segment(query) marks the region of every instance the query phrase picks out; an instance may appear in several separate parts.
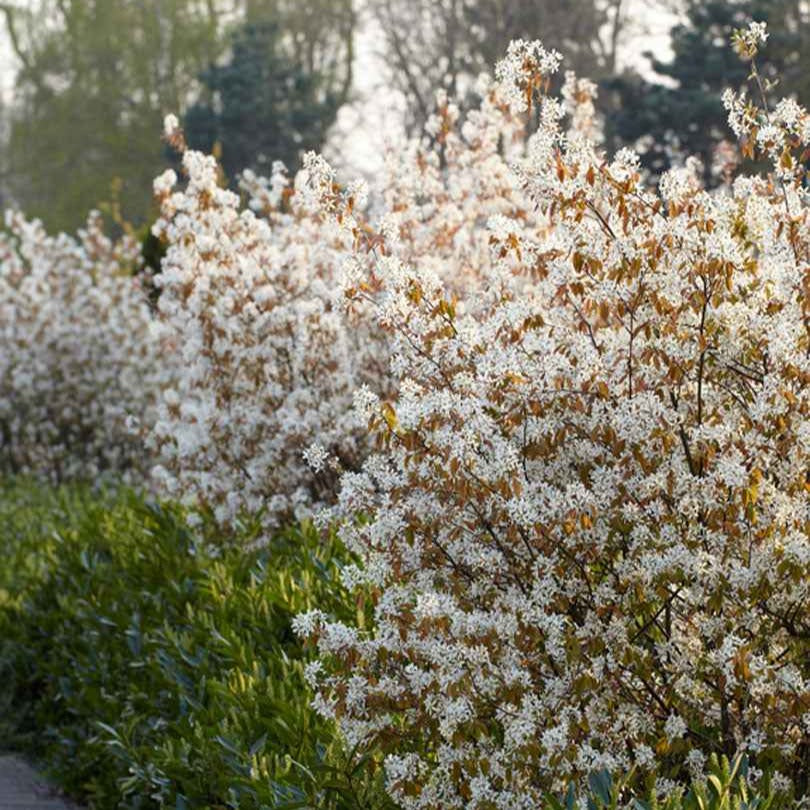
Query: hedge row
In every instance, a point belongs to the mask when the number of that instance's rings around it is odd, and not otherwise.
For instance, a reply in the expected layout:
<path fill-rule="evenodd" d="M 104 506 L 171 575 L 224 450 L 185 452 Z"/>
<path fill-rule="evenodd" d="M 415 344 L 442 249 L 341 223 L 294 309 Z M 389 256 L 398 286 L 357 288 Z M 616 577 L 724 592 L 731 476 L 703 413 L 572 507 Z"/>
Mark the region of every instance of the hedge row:
<path fill-rule="evenodd" d="M 7 688 L 0 699 L 0 739 L 9 740 L 41 758 L 65 790 L 97 807 L 274 807 L 375 808 L 387 806 L 375 761 L 353 758 L 337 741 L 333 728 L 310 708 L 311 695 L 303 678 L 307 655 L 291 631 L 291 616 L 316 604 L 342 616 L 354 609 L 346 600 L 337 574 L 346 557 L 335 541 L 323 541 L 306 525 L 280 535 L 262 551 L 226 550 L 212 554 L 186 526 L 179 509 L 145 502 L 131 493 L 97 494 L 78 488 L 44 491 L 18 483 L 0 492 L 0 557 L 0 678 Z"/>

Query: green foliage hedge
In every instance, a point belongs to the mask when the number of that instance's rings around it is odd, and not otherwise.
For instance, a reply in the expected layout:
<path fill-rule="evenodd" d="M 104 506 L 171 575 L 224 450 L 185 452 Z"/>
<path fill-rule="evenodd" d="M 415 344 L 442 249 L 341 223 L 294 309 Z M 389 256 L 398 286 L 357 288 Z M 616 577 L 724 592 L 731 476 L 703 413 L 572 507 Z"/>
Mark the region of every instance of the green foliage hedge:
<path fill-rule="evenodd" d="M 0 678 L 6 686 L 0 704 L 0 739 L 10 739 L 40 757 L 68 792 L 99 808 L 272 807 L 374 808 L 386 806 L 378 763 L 367 758 L 357 761 L 342 749 L 331 726 L 315 715 L 303 676 L 306 654 L 291 631 L 291 617 L 316 605 L 341 617 L 356 609 L 346 597 L 337 573 L 346 556 L 336 541 L 325 541 L 307 526 L 279 535 L 267 549 L 210 552 L 187 526 L 179 509 L 145 502 L 131 493 L 94 494 L 82 489 L 41 490 L 19 483 L 5 486 L 0 495 Z"/>

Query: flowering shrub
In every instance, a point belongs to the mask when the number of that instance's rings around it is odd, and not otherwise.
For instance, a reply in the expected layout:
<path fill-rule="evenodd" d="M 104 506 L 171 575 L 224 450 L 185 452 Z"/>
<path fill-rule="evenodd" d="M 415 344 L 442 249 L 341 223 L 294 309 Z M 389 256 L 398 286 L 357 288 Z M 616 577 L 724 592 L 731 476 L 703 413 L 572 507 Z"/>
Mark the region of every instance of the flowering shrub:
<path fill-rule="evenodd" d="M 323 464 L 327 450 L 349 469 L 360 460 L 363 443 L 351 417 L 352 388 L 378 372 L 385 357 L 384 346 L 365 330 L 362 319 L 344 314 L 335 301 L 334 273 L 348 247 L 346 234 L 329 219 L 324 220 L 290 184 L 280 165 L 268 181 L 248 173 L 243 183 L 254 210 L 242 208 L 238 195 L 220 187 L 215 159 L 183 147 L 182 136 L 168 120 L 169 136 L 182 151 L 186 185 L 179 190 L 174 172 L 169 171 L 154 183 L 162 211 L 154 230 L 168 245 L 157 282 L 163 327 L 182 352 L 182 370 L 176 385 L 166 391 L 152 436 L 163 461 L 155 475 L 166 491 L 213 514 L 220 525 L 233 527 L 240 514 L 261 514 L 265 527 L 277 527 L 294 514 L 304 515 L 333 492 L 335 474 Z M 355 203 L 361 205 L 362 188 L 356 189 Z"/>
<path fill-rule="evenodd" d="M 756 24 L 735 38 L 761 99 L 725 95 L 730 124 L 746 155 L 772 162 L 770 176 L 740 176 L 722 194 L 703 191 L 693 161 L 647 188 L 632 151 L 607 158 L 599 148 L 591 82 L 567 75 L 560 100 L 546 95 L 561 58 L 538 43 L 513 42 L 493 81 L 480 80 L 481 106 L 464 118 L 443 94 L 423 137 L 390 150 L 379 216 L 367 212 L 362 184 L 342 188 L 325 160 L 310 154 L 294 182 L 278 166 L 270 178 L 243 177 L 247 205 L 220 185 L 216 160 L 185 148 L 175 118 L 167 118 L 167 139 L 182 152 L 184 183 L 169 171 L 154 182 L 162 213 L 153 231 L 167 246 L 154 318 L 130 273 L 137 246 L 106 239 L 95 216 L 77 239 L 45 236 L 40 226 L 15 216 L 0 244 L 0 303 L 7 348 L 0 360 L 0 445 L 6 467 L 60 478 L 118 472 L 135 477 L 149 460 L 131 425 L 139 416 L 160 463 L 153 477 L 166 493 L 191 503 L 227 530 L 258 514 L 263 534 L 324 505 L 360 564 L 344 568 L 345 584 L 358 592 L 358 626 L 314 610 L 297 618 L 297 630 L 316 641 L 321 659 L 307 667 L 320 713 L 339 720 L 351 751 L 385 750 L 389 793 L 405 810 L 535 808 L 574 779 L 605 772 L 647 775 L 663 794 L 723 755 L 745 754 L 752 783 L 766 771 L 777 793 L 810 771 L 810 249 L 806 165 L 810 152 L 810 115 L 792 100 L 769 107 L 754 61 L 767 32 Z"/>
<path fill-rule="evenodd" d="M 184 188 L 171 170 L 154 182 L 162 213 L 153 231 L 168 245 L 157 283 L 161 318 L 171 340 L 181 345 L 184 359 L 178 384 L 167 391 L 152 438 L 162 458 L 156 477 L 165 490 L 212 513 L 221 526 L 233 526 L 240 514 L 261 514 L 268 530 L 334 501 L 338 469 L 358 469 L 368 451 L 364 418 L 359 425 L 353 407 L 354 392 L 393 395 L 387 335 L 377 324 L 366 298 L 375 285 L 376 246 L 385 252 L 385 233 L 396 239 L 408 256 L 430 258 L 423 268 L 475 305 L 473 290 L 488 285 L 493 267 L 485 221 L 498 214 L 524 222 L 526 231 L 539 239 L 546 217 L 536 218 L 531 201 L 514 181 L 500 146 L 505 137 L 513 154 L 523 151 L 523 123 L 483 82 L 484 104 L 461 125 L 458 110 L 442 95 L 429 125 L 429 138 L 411 140 L 389 150 L 388 173 L 375 191 L 388 209 L 377 236 L 364 213 L 367 193 L 361 183 L 340 191 L 333 170 L 319 156 L 307 155 L 304 171 L 292 182 L 279 164 L 269 179 L 246 172 L 240 185 L 249 202 L 245 208 L 236 194 L 221 188 L 215 159 L 187 149 L 173 117 L 167 120 L 168 139 L 183 153 Z M 347 309 L 343 292 L 354 279 L 358 285 Z M 370 247 L 364 254 L 353 249 L 359 242 Z"/>
<path fill-rule="evenodd" d="M 492 98 L 516 116 L 531 109 L 539 123 L 524 152 L 496 181 L 490 172 L 497 159 L 467 164 L 466 188 L 505 187 L 502 210 L 487 220 L 467 218 L 486 238 L 490 254 L 485 283 L 459 285 L 445 270 L 441 231 L 455 239 L 450 223 L 423 240 L 388 224 L 419 217 L 401 209 L 438 207 L 444 184 L 422 184 L 420 194 L 393 195 L 377 229 L 363 224 L 325 166 L 309 174 L 313 193 L 356 239 L 343 285 L 350 302 L 363 301 L 390 337 L 394 398 L 382 400 L 366 389 L 355 403 L 368 424 L 375 450 L 358 470 L 344 472 L 337 509 L 344 540 L 364 563 L 347 571 L 345 580 L 374 601 L 373 631 L 334 621 L 317 611 L 298 617 L 298 631 L 316 639 L 322 658 L 309 669 L 323 714 L 339 718 L 350 745 L 386 746 L 389 791 L 404 808 L 536 808 L 547 790 L 599 769 L 654 771 L 670 777 L 700 771 L 709 754 L 746 751 L 757 769 L 777 769 L 777 783 L 807 772 L 810 728 L 810 241 L 805 171 L 810 117 L 795 103 L 783 101 L 773 110 L 729 95 L 731 124 L 747 149 L 776 161 L 772 177 L 738 177 L 729 192 L 712 196 L 699 188 L 689 168 L 666 175 L 658 191 L 644 186 L 635 154 L 624 150 L 608 161 L 587 135 L 587 110 L 573 116 L 580 126 L 564 130 L 565 105 L 543 93 L 560 59 L 537 43 L 514 42 L 499 68 Z M 739 48 L 753 58 L 763 33 L 755 27 L 740 35 Z M 566 96 L 587 106 L 588 86 L 571 82 Z M 532 227 L 511 198 L 532 201 Z"/>
<path fill-rule="evenodd" d="M 488 221 L 499 216 L 508 219 L 512 234 L 539 240 L 544 236 L 549 222 L 516 179 L 510 163 L 526 155 L 526 118 L 510 107 L 488 76 L 481 77 L 476 88 L 481 97 L 480 108 L 470 110 L 462 122 L 458 107 L 441 91 L 437 93 L 435 114 L 427 121 L 425 136 L 394 145 L 387 153 L 386 175 L 379 190 L 385 209 L 378 228 L 384 236 L 396 239 L 398 259 L 404 263 L 419 264 L 421 272 L 434 274 L 451 294 L 464 301 L 465 306 L 475 306 L 480 293 L 504 272 L 503 254 L 493 259 Z M 567 71 L 563 107 L 572 136 L 596 133 L 593 102 L 595 85 Z M 557 64 L 558 54 L 549 56 Z"/>
<path fill-rule="evenodd" d="M 7 233 L 0 235 L 0 327 L 3 336 L 0 357 L 0 467 L 3 471 L 35 474 L 55 480 L 116 475 L 139 480 L 150 466 L 142 442 L 137 438 L 133 422 L 150 421 L 166 365 L 145 298 L 133 271 L 138 264 L 138 244 L 128 236 L 114 242 L 104 235 L 100 214 L 92 213 L 77 237 L 47 235 L 39 221 L 27 221 L 18 213 L 7 215 Z"/>

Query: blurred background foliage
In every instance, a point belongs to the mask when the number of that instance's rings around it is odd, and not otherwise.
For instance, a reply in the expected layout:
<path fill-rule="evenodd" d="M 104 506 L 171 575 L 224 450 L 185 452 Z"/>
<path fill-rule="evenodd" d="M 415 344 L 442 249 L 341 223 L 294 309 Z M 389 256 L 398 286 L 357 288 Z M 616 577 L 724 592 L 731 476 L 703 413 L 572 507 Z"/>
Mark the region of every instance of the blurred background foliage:
<path fill-rule="evenodd" d="M 151 215 L 151 181 L 168 161 L 159 137 L 165 113 L 191 111 L 195 142 L 208 149 L 219 140 L 226 166 L 233 172 L 253 164 L 262 155 L 294 161 L 301 149 L 318 147 L 339 106 L 347 100 L 352 76 L 353 18 L 350 0 L 35 0 L 26 5 L 0 4 L 18 69 L 11 103 L 6 108 L 2 201 L 43 219 L 52 230 L 79 227 L 89 209 L 115 197 L 124 219 L 139 225 Z"/>
<path fill-rule="evenodd" d="M 700 157 L 704 167 L 704 181 L 710 186 L 718 181 L 717 145 L 725 141 L 728 148 L 736 148 L 726 121 L 727 115 L 721 100 L 722 91 L 729 86 L 736 89 L 747 83 L 748 67 L 728 45 L 732 30 L 747 26 L 750 19 L 767 22 L 769 37 L 763 52 L 760 73 L 773 85 L 772 98 L 791 96 L 806 106 L 810 100 L 810 7 L 802 0 L 745 0 L 741 3 L 718 0 L 687 0 L 683 5 L 685 18 L 671 30 L 673 58 L 665 63 L 651 53 L 645 54 L 655 72 L 669 83 L 654 82 L 631 73 L 604 81 L 604 99 L 607 103 L 606 121 L 612 140 L 621 144 L 642 143 L 643 164 L 655 177 L 690 155 Z"/>
<path fill-rule="evenodd" d="M 152 220 L 151 180 L 172 160 L 158 138 L 165 113 L 180 113 L 191 145 L 218 153 L 231 183 L 242 168 L 267 171 L 276 159 L 295 169 L 304 150 L 324 148 L 339 125 L 339 111 L 360 102 L 358 73 L 374 72 L 385 91 L 376 101 L 383 111 L 399 109 L 405 130 L 417 134 L 434 107 L 433 88 L 443 87 L 465 108 L 473 103 L 475 78 L 494 64 L 513 37 L 540 38 L 565 54 L 565 68 L 597 80 L 606 148 L 637 146 L 653 179 L 692 153 L 703 159 L 705 179 L 711 186 L 721 179 L 722 148 L 732 148 L 719 95 L 725 87 L 740 87 L 746 80 L 745 68 L 727 46 L 732 31 L 750 19 L 767 20 L 771 36 L 764 54 L 764 75 L 781 80 L 772 93 L 810 102 L 810 7 L 802 0 L 662 0 L 648 6 L 627 0 L 18 0 L 0 3 L 0 16 L 15 69 L 13 89 L 0 108 L 0 202 L 41 218 L 51 230 L 79 227 L 88 209 L 113 200 L 122 219 L 140 226 Z M 678 20 L 671 31 L 671 55 L 646 53 L 638 17 L 663 11 Z M 361 113 L 359 126 L 374 127 Z"/>

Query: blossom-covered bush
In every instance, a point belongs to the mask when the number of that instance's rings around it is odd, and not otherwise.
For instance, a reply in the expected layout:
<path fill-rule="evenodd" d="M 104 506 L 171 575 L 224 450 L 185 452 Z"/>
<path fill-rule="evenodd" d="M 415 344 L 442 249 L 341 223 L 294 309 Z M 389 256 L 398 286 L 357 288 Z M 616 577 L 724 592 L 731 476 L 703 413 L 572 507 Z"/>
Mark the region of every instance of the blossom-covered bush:
<path fill-rule="evenodd" d="M 481 290 L 486 289 L 495 277 L 503 273 L 503 254 L 493 259 L 489 221 L 496 217 L 507 217 L 515 234 L 541 240 L 549 222 L 517 180 L 510 164 L 526 155 L 526 118 L 511 108 L 490 78 L 483 74 L 476 85 L 482 103 L 462 119 L 458 108 L 443 91 L 437 93 L 435 114 L 429 118 L 423 136 L 391 144 L 386 154 L 386 171 L 376 191 L 385 206 L 378 228 L 385 237 L 393 237 L 397 243 L 397 256 L 401 262 L 419 264 L 422 273 L 431 272 L 442 281 L 450 294 L 464 301 L 465 306 L 475 306 Z M 565 121 L 571 135 L 596 134 L 593 102 L 596 86 L 568 71 L 563 89 Z M 328 175 L 321 187 L 331 185 L 332 175 Z"/>
<path fill-rule="evenodd" d="M 426 137 L 392 145 L 386 174 L 372 192 L 388 210 L 377 235 L 370 227 L 363 183 L 341 191 L 331 168 L 319 156 L 307 155 L 303 171 L 292 182 L 279 164 L 269 179 L 245 172 L 240 187 L 249 204 L 221 186 L 215 158 L 185 148 L 182 134 L 169 117 L 168 140 L 181 151 L 185 185 L 170 170 L 154 183 L 162 214 L 153 231 L 168 247 L 157 280 L 161 318 L 171 340 L 181 345 L 184 359 L 176 386 L 167 391 L 153 438 L 162 458 L 156 479 L 163 489 L 212 513 L 222 526 L 232 526 L 240 515 L 261 514 L 268 530 L 334 502 L 338 469 L 358 469 L 369 450 L 365 420 L 358 423 L 353 403 L 356 392 L 390 396 L 396 381 L 388 372 L 389 341 L 366 300 L 375 288 L 375 263 L 385 256 L 385 233 L 397 239 L 408 255 L 429 260 L 423 267 L 474 306 L 474 290 L 487 287 L 494 266 L 485 222 L 497 214 L 523 221 L 526 232 L 540 239 L 546 218 L 536 216 L 531 200 L 515 182 L 501 146 L 508 140 L 507 154 L 519 154 L 525 149 L 524 124 L 482 81 L 483 106 L 461 124 L 457 108 L 441 96 Z M 349 308 L 343 294 L 351 279 L 358 281 Z M 359 243 L 370 248 L 362 254 L 354 249 Z"/>
<path fill-rule="evenodd" d="M 152 438 L 162 458 L 155 477 L 165 491 L 212 514 L 221 526 L 233 527 L 241 514 L 260 515 L 267 528 L 278 527 L 293 515 L 303 516 L 333 495 L 335 473 L 323 463 L 327 450 L 349 469 L 362 459 L 363 440 L 351 417 L 352 388 L 382 371 L 386 355 L 383 344 L 368 332 L 361 318 L 343 313 L 333 275 L 348 250 L 350 237 L 329 218 L 324 218 L 297 193 L 279 165 L 269 181 L 249 174 L 242 180 L 252 206 L 244 208 L 238 195 L 221 187 L 215 158 L 184 148 L 181 135 L 169 119 L 169 138 L 183 150 L 182 164 L 187 181 L 181 189 L 172 170 L 154 182 L 162 213 L 153 230 L 168 246 L 156 284 L 160 291 L 158 307 L 167 336 L 178 344 L 182 357 L 178 384 L 166 391 Z M 357 188 L 355 203 L 361 205 L 362 188 Z"/>
<path fill-rule="evenodd" d="M 169 366 L 138 278 L 133 274 L 139 263 L 138 243 L 127 235 L 115 241 L 104 234 L 102 217 L 94 211 L 76 237 L 47 235 L 39 221 L 28 221 L 18 213 L 7 214 L 7 231 L 0 235 L 0 466 L 3 472 L 35 474 L 52 480 L 93 479 L 107 475 L 141 481 L 151 464 L 136 430 L 138 421 L 151 422 L 161 383 Z"/>
<path fill-rule="evenodd" d="M 700 189 L 688 168 L 667 174 L 658 190 L 645 186 L 633 152 L 606 158 L 580 126 L 565 130 L 563 103 L 543 93 L 560 59 L 537 43 L 514 42 L 499 69 L 493 97 L 514 116 L 530 111 L 539 123 L 524 152 L 496 182 L 490 173 L 498 158 L 468 164 L 467 188 L 504 186 L 503 199 L 530 199 L 534 228 L 511 202 L 486 221 L 469 216 L 470 227 L 485 232 L 490 256 L 485 283 L 459 285 L 446 270 L 440 231 L 422 241 L 388 225 L 440 205 L 441 181 L 392 197 L 376 229 L 362 223 L 327 168 L 310 160 L 312 191 L 356 238 L 343 283 L 350 303 L 362 298 L 390 337 L 394 399 L 379 399 L 367 388 L 355 399 L 375 445 L 361 469 L 344 472 L 337 509 L 344 540 L 363 562 L 346 572 L 346 580 L 374 603 L 374 630 L 336 622 L 318 611 L 299 617 L 297 630 L 316 639 L 322 659 L 309 669 L 323 714 L 338 717 L 351 745 L 386 747 L 389 792 L 404 808 L 537 808 L 547 790 L 601 768 L 659 773 L 663 781 L 701 770 L 709 754 L 747 752 L 756 771 L 771 770 L 778 784 L 807 777 L 810 725 L 810 242 L 805 164 L 810 136 L 810 116 L 790 100 L 768 107 L 728 96 L 731 123 L 746 149 L 776 161 L 772 177 L 739 176 L 730 190 L 712 195 Z M 738 37 L 740 52 L 753 57 L 763 34 L 756 26 Z M 588 105 L 588 87 L 571 82 L 567 98 Z"/>

